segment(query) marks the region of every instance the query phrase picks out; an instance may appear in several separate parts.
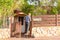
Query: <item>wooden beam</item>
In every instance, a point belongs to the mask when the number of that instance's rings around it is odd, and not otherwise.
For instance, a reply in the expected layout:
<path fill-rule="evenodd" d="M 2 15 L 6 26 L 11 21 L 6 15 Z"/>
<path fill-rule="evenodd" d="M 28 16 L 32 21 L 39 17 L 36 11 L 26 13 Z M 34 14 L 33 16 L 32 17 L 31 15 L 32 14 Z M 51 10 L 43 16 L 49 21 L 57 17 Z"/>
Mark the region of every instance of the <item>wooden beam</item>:
<path fill-rule="evenodd" d="M 32 30 L 32 20 L 33 22 L 32 18 L 32 14 L 31 16 L 31 20 L 30 25 L 30 36 L 31 38 Z"/>

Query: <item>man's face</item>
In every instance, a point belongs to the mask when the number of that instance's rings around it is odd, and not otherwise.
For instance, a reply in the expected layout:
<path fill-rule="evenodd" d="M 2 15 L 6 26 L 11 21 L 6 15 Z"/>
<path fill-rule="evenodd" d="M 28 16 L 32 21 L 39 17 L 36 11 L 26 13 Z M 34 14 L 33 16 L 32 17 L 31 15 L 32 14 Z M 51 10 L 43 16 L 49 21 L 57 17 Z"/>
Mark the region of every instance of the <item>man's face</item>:
<path fill-rule="evenodd" d="M 30 12 L 29 15 L 30 16 L 31 16 Z"/>

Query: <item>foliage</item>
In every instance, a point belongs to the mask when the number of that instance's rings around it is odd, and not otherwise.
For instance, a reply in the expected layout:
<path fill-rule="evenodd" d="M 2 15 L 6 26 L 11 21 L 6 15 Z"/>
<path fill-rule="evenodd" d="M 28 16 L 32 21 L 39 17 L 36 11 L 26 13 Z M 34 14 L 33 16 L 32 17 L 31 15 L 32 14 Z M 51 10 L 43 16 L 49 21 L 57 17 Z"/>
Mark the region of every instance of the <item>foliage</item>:
<path fill-rule="evenodd" d="M 4 20 L 0 19 L 0 25 L 2 25 L 3 21 Z"/>
<path fill-rule="evenodd" d="M 10 16 L 12 12 L 12 8 L 13 0 L 0 0 L 0 27 L 3 23 L 4 21 L 5 23 L 6 18 L 4 17 Z"/>
<path fill-rule="evenodd" d="M 7 16 L 10 12 L 11 14 L 11 8 L 13 1 L 14 0 L 0 0 L 0 13 L 5 16 Z"/>
<path fill-rule="evenodd" d="M 27 14 L 29 13 L 33 13 L 34 9 L 34 6 L 33 5 L 29 5 L 27 2 L 23 2 L 25 3 L 21 5 L 23 6 L 20 7 L 21 11 Z"/>
<path fill-rule="evenodd" d="M 57 0 L 57 6 L 58 14 L 60 14 L 60 0 Z"/>
<path fill-rule="evenodd" d="M 42 15 L 47 14 L 47 10 L 40 7 L 37 7 L 34 11 L 35 15 Z"/>
<path fill-rule="evenodd" d="M 53 7 L 51 10 L 51 14 L 57 14 L 58 12 L 56 7 Z"/>

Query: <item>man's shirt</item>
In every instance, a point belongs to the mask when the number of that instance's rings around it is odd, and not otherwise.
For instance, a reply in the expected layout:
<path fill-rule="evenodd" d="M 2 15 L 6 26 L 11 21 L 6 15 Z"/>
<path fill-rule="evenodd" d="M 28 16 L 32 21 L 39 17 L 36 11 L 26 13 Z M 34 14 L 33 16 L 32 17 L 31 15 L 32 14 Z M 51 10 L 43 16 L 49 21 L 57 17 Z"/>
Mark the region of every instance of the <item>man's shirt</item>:
<path fill-rule="evenodd" d="M 31 21 L 31 17 L 27 15 L 26 17 L 25 15 L 25 22 L 30 22 Z"/>

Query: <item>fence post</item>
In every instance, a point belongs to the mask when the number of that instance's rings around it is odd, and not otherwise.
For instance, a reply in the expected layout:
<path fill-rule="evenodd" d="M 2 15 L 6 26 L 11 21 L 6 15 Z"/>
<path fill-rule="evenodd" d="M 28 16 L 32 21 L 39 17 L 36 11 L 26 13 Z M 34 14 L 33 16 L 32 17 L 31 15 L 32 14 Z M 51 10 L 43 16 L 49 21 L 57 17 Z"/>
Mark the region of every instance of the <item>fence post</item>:
<path fill-rule="evenodd" d="M 32 30 L 32 20 L 33 22 L 32 18 L 32 14 L 31 16 L 31 20 L 30 25 L 30 36 L 31 38 Z"/>
<path fill-rule="evenodd" d="M 56 26 L 58 26 L 58 14 L 56 14 L 55 18 L 56 16 Z"/>

